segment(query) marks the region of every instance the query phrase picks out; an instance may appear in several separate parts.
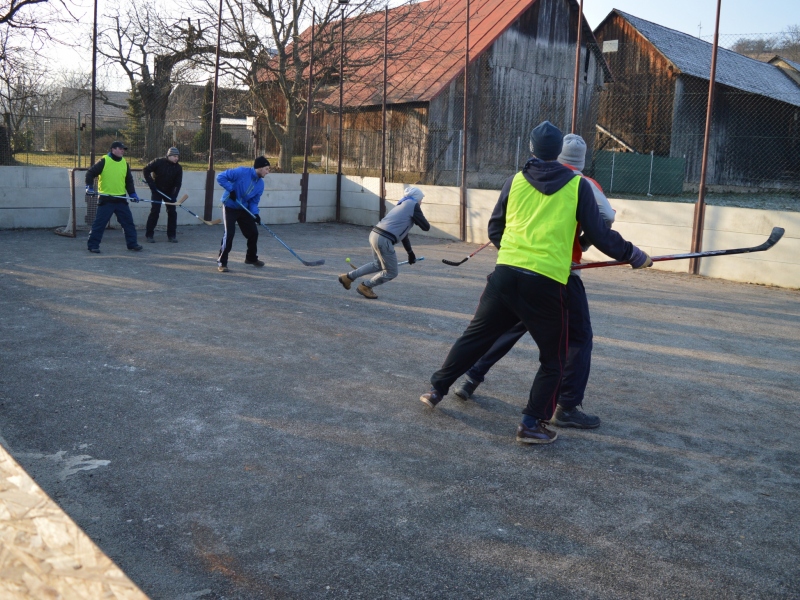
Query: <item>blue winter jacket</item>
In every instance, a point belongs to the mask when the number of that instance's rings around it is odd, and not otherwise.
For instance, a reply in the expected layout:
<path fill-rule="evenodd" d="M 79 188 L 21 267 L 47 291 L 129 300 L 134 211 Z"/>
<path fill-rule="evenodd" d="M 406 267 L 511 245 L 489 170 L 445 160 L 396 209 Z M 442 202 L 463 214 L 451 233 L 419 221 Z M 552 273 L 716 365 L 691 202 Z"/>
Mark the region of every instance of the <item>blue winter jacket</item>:
<path fill-rule="evenodd" d="M 254 168 L 242 166 L 224 171 L 217 176 L 217 182 L 225 191 L 222 197 L 222 202 L 226 207 L 240 209 L 237 199 L 254 215 L 259 213 L 258 205 L 264 189 L 264 180 L 258 176 Z M 229 194 L 235 190 L 236 200 L 231 199 Z"/>

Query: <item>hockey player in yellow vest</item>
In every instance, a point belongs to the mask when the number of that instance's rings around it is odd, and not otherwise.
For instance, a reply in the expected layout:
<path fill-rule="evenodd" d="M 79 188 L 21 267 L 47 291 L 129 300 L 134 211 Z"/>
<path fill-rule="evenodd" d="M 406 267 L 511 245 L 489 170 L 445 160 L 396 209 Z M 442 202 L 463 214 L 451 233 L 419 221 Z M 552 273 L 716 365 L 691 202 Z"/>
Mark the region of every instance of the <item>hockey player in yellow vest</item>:
<path fill-rule="evenodd" d="M 128 198 L 135 203 L 140 201 L 136 192 L 130 168 L 124 158 L 124 153 L 127 148 L 121 141 L 111 143 L 110 152 L 86 171 L 86 195 L 98 195 L 97 211 L 88 240 L 88 250 L 93 253 L 100 253 L 99 247 L 104 231 L 113 215 L 115 214 L 124 231 L 127 248 L 133 251 L 142 251 L 142 246 L 138 244 L 136 231 L 131 211 L 127 203 Z M 98 178 L 98 189 L 96 193 L 92 186 L 95 178 Z"/>
<path fill-rule="evenodd" d="M 488 224 L 489 238 L 498 249 L 497 266 L 489 278 L 472 321 L 451 349 L 442 366 L 431 378 L 432 390 L 419 398 L 432 409 L 447 395 L 450 386 L 480 358 L 500 336 L 518 321 L 522 321 L 538 346 L 540 365 L 533 382 L 522 420 L 517 429 L 517 442 L 529 444 L 548 444 L 558 436 L 544 424 L 552 417 L 559 394 L 568 347 L 568 289 L 566 285 L 570 273 L 574 238 L 580 224 L 585 234 L 600 251 L 617 260 L 627 261 L 636 269 L 652 266 L 652 262 L 648 255 L 613 231 L 601 217 L 589 182 L 556 161 L 562 149 L 562 132 L 548 121 L 544 121 L 531 132 L 531 151 L 534 155 L 521 171 L 507 180 Z"/>

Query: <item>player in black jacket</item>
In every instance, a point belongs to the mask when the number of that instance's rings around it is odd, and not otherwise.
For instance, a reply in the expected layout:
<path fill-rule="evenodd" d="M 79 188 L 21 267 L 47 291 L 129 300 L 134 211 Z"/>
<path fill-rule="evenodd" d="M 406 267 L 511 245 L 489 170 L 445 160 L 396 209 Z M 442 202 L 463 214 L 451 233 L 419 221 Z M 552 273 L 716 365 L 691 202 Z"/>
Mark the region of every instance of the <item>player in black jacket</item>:
<path fill-rule="evenodd" d="M 146 238 L 149 243 L 154 243 L 154 231 L 158 221 L 162 202 L 168 201 L 175 202 L 182 184 L 182 166 L 178 163 L 180 154 L 178 148 L 172 147 L 168 150 L 166 158 L 159 158 L 152 161 L 143 169 L 144 178 L 151 190 L 153 203 L 146 225 Z M 176 242 L 177 213 L 176 206 L 165 205 L 167 214 L 167 236 L 169 242 Z"/>

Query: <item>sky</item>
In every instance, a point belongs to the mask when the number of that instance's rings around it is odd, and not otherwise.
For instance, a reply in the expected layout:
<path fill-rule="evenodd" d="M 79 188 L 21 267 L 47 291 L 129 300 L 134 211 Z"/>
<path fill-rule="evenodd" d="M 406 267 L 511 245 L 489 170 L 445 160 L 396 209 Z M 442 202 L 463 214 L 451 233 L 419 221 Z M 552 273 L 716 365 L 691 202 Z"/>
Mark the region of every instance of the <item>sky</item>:
<path fill-rule="evenodd" d="M 717 0 L 583 0 L 584 14 L 590 26 L 595 29 L 612 9 L 616 8 L 635 16 L 695 36 L 699 35 L 709 42 L 713 37 Z M 749 35 L 756 38 L 758 34 L 776 34 L 793 25 L 800 25 L 800 0 L 722 0 L 720 23 L 721 44 L 728 45 L 740 36 Z M 51 48 L 48 53 L 53 67 L 57 69 L 91 71 L 91 52 L 61 48 Z M 106 74 L 107 89 L 114 91 L 126 91 L 129 86 L 127 78 L 121 73 L 111 71 Z M 128 0 L 99 0 L 99 16 L 107 11 L 106 7 L 126 4 Z M 87 33 L 90 37 L 92 15 L 91 10 L 80 11 Z M 88 7 L 92 4 L 87 0 L 77 0 L 81 4 Z M 84 37 L 89 49 L 92 44 Z M 390 6 L 401 2 L 393 1 Z"/>

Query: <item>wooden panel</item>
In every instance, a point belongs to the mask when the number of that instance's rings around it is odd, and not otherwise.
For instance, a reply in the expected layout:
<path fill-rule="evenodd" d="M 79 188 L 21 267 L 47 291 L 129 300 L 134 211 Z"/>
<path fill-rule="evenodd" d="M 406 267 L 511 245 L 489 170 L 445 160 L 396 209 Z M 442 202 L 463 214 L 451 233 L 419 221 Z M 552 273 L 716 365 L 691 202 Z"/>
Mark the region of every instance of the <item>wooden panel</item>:
<path fill-rule="evenodd" d="M 0 445 L 0 574 L 0 596 L 4 599 L 62 598 L 66 600 L 108 599 L 131 600 L 147 600 L 146 596 L 139 589 L 44 492 Z"/>

